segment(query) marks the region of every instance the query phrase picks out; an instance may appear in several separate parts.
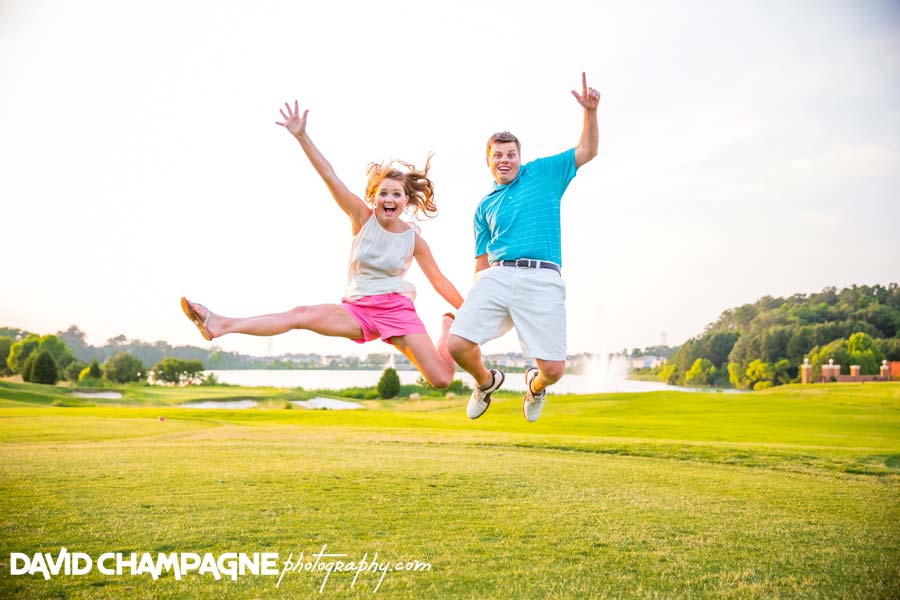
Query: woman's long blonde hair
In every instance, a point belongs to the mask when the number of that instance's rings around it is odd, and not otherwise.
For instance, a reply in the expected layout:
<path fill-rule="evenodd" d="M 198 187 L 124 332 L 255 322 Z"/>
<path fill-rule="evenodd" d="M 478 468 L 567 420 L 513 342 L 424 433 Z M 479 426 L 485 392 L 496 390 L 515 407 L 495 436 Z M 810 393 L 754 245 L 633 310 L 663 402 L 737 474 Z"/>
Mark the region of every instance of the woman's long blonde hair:
<path fill-rule="evenodd" d="M 412 164 L 399 160 L 392 160 L 385 163 L 370 163 L 367 172 L 368 177 L 365 195 L 367 201 L 374 204 L 374 196 L 378 187 L 384 179 L 391 179 L 401 183 L 409 199 L 407 207 L 412 207 L 413 216 L 418 220 L 422 214 L 426 218 L 431 218 L 437 215 L 438 210 L 434 200 L 434 184 L 428 176 L 432 154 L 429 154 L 423 169 L 418 169 Z M 395 166 L 399 165 L 402 169 Z"/>

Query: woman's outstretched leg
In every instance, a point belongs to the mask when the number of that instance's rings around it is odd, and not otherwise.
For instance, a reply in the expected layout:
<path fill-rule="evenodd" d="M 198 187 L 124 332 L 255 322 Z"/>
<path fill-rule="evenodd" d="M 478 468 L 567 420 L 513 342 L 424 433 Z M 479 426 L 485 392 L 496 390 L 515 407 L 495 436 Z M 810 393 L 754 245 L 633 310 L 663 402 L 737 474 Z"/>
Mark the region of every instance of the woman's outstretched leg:
<path fill-rule="evenodd" d="M 455 364 L 447 349 L 447 340 L 453 319 L 452 317 L 445 315 L 442 321 L 442 329 L 437 344 L 433 344 L 428 335 L 423 333 L 411 334 L 391 338 L 391 342 L 413 363 L 428 383 L 436 388 L 447 388 L 452 382 L 455 369 Z"/>
<path fill-rule="evenodd" d="M 206 339 L 213 339 L 229 333 L 239 333 L 258 336 L 273 336 L 295 329 L 306 329 L 322 335 L 357 339 L 362 338 L 363 334 L 356 320 L 341 306 L 332 304 L 308 306 L 299 306 L 284 312 L 248 317 L 227 317 L 213 312 L 202 305 L 182 298 L 182 306 L 185 313 L 196 325 Z"/>

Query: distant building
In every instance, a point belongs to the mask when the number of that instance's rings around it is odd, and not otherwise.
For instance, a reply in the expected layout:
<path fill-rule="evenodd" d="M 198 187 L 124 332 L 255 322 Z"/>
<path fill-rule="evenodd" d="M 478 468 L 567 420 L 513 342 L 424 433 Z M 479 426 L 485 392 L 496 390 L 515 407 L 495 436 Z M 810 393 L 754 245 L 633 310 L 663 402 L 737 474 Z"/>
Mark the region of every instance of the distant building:
<path fill-rule="evenodd" d="M 665 358 L 652 355 L 646 355 L 642 356 L 634 357 L 630 359 L 630 368 L 635 369 L 645 369 L 654 368 L 665 362 Z"/>
<path fill-rule="evenodd" d="M 340 365 L 342 361 L 343 357 L 340 355 L 326 355 L 321 357 L 321 366 L 327 367 L 333 364 Z"/>
<path fill-rule="evenodd" d="M 506 353 L 502 354 L 496 354 L 486 355 L 485 358 L 486 362 L 502 367 L 524 368 L 529 365 L 531 361 L 519 353 Z"/>
<path fill-rule="evenodd" d="M 395 369 L 406 370 L 410 370 L 414 369 L 412 363 L 408 360 L 406 356 L 401 354 L 391 355 L 394 357 L 394 361 Z"/>

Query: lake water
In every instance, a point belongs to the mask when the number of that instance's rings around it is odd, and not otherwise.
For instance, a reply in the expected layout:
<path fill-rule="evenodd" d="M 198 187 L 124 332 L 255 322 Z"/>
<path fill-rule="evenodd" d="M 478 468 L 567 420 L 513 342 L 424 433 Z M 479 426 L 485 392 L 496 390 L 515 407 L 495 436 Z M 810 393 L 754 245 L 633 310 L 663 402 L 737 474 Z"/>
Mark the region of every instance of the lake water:
<path fill-rule="evenodd" d="M 212 370 L 219 382 L 241 386 L 300 387 L 310 390 L 315 389 L 332 390 L 349 387 L 360 387 L 375 386 L 382 375 L 382 370 Z M 584 375 L 568 374 L 550 389 L 550 393 L 569 394 L 583 394 L 617 392 L 641 392 L 665 390 L 680 391 L 694 391 L 689 388 L 678 387 L 655 382 L 634 381 L 605 375 Z M 507 373 L 507 377 L 502 389 L 512 391 L 524 391 L 524 373 Z M 397 371 L 402 384 L 414 384 L 419 376 L 418 371 Z M 466 373 L 458 373 L 454 376 L 471 385 L 471 379 Z"/>

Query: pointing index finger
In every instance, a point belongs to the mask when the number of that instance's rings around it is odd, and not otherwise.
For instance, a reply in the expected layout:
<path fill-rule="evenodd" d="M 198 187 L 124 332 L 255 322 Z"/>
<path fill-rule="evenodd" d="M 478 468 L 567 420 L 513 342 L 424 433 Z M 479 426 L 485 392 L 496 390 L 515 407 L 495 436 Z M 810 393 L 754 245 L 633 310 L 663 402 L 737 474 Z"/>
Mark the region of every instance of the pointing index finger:
<path fill-rule="evenodd" d="M 587 96 L 588 89 L 587 88 L 586 78 L 586 74 L 587 73 L 583 72 L 582 73 L 582 74 L 583 96 Z"/>

